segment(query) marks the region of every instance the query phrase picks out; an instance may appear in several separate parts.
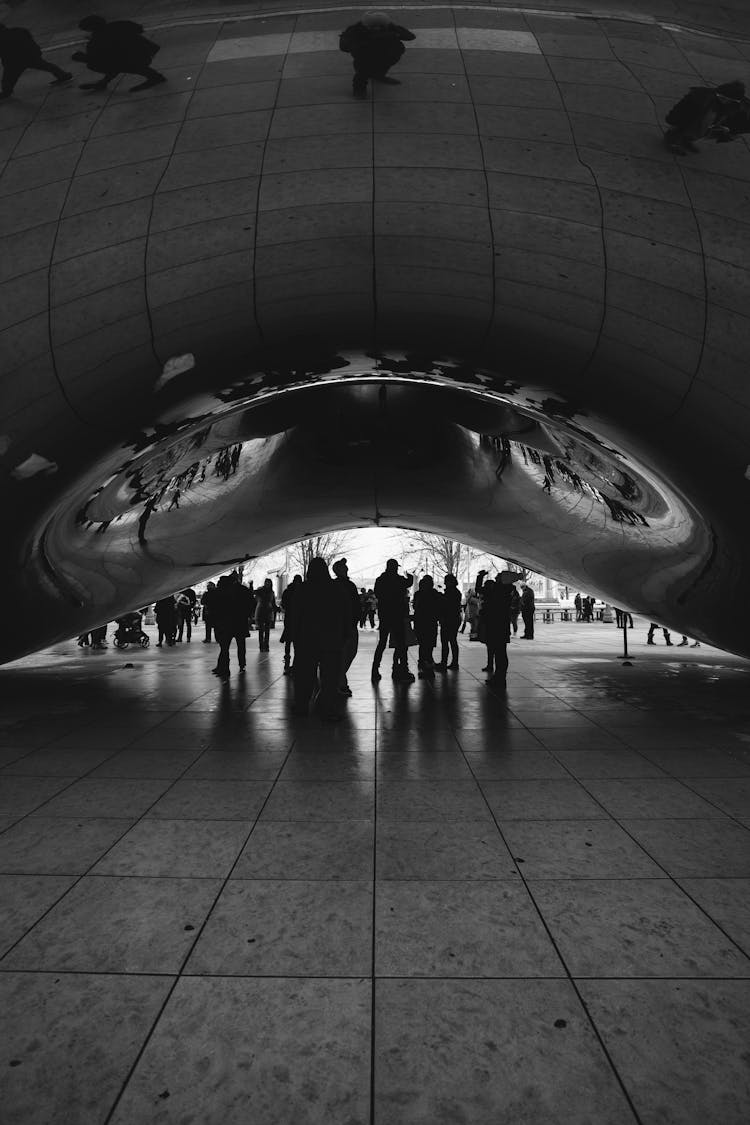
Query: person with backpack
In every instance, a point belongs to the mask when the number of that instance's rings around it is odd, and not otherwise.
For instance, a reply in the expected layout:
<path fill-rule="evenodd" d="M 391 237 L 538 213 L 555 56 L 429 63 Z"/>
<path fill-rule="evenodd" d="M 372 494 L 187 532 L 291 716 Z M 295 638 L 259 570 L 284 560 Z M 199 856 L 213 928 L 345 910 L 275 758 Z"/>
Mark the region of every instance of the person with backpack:
<path fill-rule="evenodd" d="M 131 88 L 130 93 L 146 89 L 166 81 L 166 77 L 153 69 L 150 64 L 159 49 L 158 45 L 145 38 L 142 25 L 126 20 L 108 22 L 102 16 L 90 15 L 78 23 L 80 29 L 91 33 L 85 51 L 74 53 L 73 59 L 85 62 L 88 68 L 103 75 L 99 81 L 82 83 L 80 89 L 103 90 L 121 73 L 135 74 L 143 77 L 144 81 Z"/>
<path fill-rule="evenodd" d="M 72 80 L 73 75 L 43 58 L 41 49 L 28 29 L 21 27 L 8 27 L 0 22 L 0 61 L 4 67 L 0 87 L 0 98 L 6 99 L 12 96 L 16 83 L 23 73 L 28 69 L 46 72 L 55 76 L 52 85 L 62 85 Z"/>

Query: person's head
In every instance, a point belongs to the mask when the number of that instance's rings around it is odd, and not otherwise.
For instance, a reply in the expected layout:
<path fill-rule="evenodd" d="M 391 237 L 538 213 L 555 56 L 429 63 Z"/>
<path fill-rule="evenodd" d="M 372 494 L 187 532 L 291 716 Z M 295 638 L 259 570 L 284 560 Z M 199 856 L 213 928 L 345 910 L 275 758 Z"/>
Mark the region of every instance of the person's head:
<path fill-rule="evenodd" d="M 293 577 L 291 585 L 297 585 L 301 584 L 302 580 L 302 576 L 299 574 L 297 574 Z"/>
<path fill-rule="evenodd" d="M 334 563 L 331 568 L 336 576 L 340 578 L 346 578 L 348 574 L 347 560 L 343 558 Z"/>
<path fill-rule="evenodd" d="M 397 573 L 399 566 L 397 560 L 393 559 L 388 559 L 386 563 L 386 573 L 391 574 Z"/>
<path fill-rule="evenodd" d="M 231 582 L 231 576 L 221 576 L 218 580 L 218 588 L 226 588 Z"/>
<path fill-rule="evenodd" d="M 98 15 L 90 15 L 81 20 L 78 25 L 79 29 L 92 32 L 103 28 L 106 24 L 106 20 L 102 17 Z"/>
<path fill-rule="evenodd" d="M 330 576 L 327 564 L 324 559 L 317 557 L 312 559 L 308 565 L 307 572 L 307 581 L 313 583 L 322 583 L 330 580 Z"/>
<path fill-rule="evenodd" d="M 455 588 L 458 584 L 456 576 L 451 573 L 445 575 L 444 580 L 444 584 L 446 588 Z"/>
<path fill-rule="evenodd" d="M 267 588 L 271 588 L 273 587 L 273 583 L 271 579 L 270 578 L 266 578 L 264 582 L 264 587 Z"/>
<path fill-rule="evenodd" d="M 209 580 L 207 584 L 207 589 L 212 589 L 216 588 L 216 584 L 213 581 Z"/>
<path fill-rule="evenodd" d="M 419 591 L 427 591 L 433 589 L 433 580 L 431 576 L 426 575 L 422 577 L 419 583 Z"/>
<path fill-rule="evenodd" d="M 379 11 L 368 11 L 362 17 L 361 23 L 369 29 L 378 29 L 387 27 L 391 22 L 390 18 L 386 13 Z"/>

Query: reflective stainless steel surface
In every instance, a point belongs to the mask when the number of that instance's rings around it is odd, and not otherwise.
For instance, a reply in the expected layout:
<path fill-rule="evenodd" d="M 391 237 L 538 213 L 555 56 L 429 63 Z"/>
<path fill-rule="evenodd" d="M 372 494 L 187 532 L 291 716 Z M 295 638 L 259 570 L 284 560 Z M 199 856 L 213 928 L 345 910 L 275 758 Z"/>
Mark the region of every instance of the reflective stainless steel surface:
<path fill-rule="evenodd" d="M 25 95 L 2 105 L 0 207 L 3 256 L 0 411 L 4 532 L 2 584 L 11 619 L 0 640 L 5 660 L 85 629 L 244 558 L 325 528 L 380 524 L 444 530 L 735 652 L 750 654 L 750 480 L 746 217 L 750 156 L 744 139 L 677 157 L 662 146 L 663 115 L 691 83 L 750 77 L 750 51 L 738 14 L 735 32 L 661 24 L 646 15 L 614 20 L 607 4 L 592 6 L 589 18 L 455 7 L 400 11 L 417 35 L 399 66 L 400 88 L 378 87 L 364 103 L 351 99 L 349 59 L 336 50 L 343 12 L 274 13 L 224 23 L 224 8 L 195 23 L 189 5 L 140 17 L 153 20 L 168 84 L 131 98 L 118 88 L 86 99 L 77 89 L 50 90 L 29 78 Z M 71 51 L 60 5 L 49 19 L 49 44 Z"/>

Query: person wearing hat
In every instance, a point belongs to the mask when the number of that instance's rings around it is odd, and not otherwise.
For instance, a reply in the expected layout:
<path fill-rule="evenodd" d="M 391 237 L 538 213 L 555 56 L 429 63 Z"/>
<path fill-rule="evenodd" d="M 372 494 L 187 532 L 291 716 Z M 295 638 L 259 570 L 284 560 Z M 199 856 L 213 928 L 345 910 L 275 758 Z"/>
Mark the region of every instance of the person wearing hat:
<path fill-rule="evenodd" d="M 409 30 L 392 22 L 386 13 L 368 10 L 358 22 L 348 27 L 340 34 L 339 49 L 352 55 L 354 68 L 353 91 L 354 97 L 366 98 L 368 79 L 391 85 L 397 85 L 400 81 L 387 75 L 387 71 L 400 59 L 405 50 L 404 41 L 412 41 L 417 37 Z"/>
<path fill-rule="evenodd" d="M 356 585 L 348 577 L 347 559 L 343 558 L 332 565 L 332 569 L 335 575 L 334 586 L 340 589 L 347 608 L 347 618 L 348 626 L 342 654 L 342 665 L 339 689 L 343 695 L 351 696 L 352 692 L 348 684 L 347 673 L 358 651 L 358 626 L 360 614 L 360 598 Z"/>
<path fill-rule="evenodd" d="M 4 99 L 11 96 L 18 80 L 25 70 L 30 69 L 51 73 L 54 77 L 52 85 L 61 85 L 72 80 L 72 74 L 43 59 L 41 49 L 27 28 L 18 27 L 8 27 L 0 22 L 0 60 L 3 66 L 2 82 L 0 90 L 0 98 Z"/>

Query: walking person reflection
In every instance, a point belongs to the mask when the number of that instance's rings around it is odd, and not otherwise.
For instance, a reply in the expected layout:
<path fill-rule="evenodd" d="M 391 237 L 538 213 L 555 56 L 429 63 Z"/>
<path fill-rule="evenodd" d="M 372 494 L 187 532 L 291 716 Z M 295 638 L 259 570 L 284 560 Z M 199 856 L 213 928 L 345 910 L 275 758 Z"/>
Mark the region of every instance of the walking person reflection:
<path fill-rule="evenodd" d="M 391 85 L 399 85 L 399 80 L 387 75 L 387 71 L 401 58 L 405 50 L 404 41 L 413 41 L 416 37 L 411 31 L 392 22 L 386 13 L 375 11 L 365 12 L 360 21 L 347 27 L 339 36 L 339 49 L 353 56 L 354 74 L 352 90 L 354 97 L 366 98 L 368 79 Z"/>
<path fill-rule="evenodd" d="M 73 59 L 84 62 L 89 69 L 104 75 L 99 81 L 82 83 L 80 89 L 104 90 L 121 72 L 142 76 L 144 81 L 129 89 L 131 93 L 146 89 L 166 81 L 166 77 L 153 69 L 150 64 L 159 49 L 158 45 L 145 38 L 142 25 L 129 20 L 109 21 L 98 15 L 91 15 L 81 20 L 77 27 L 91 33 L 84 52 L 75 52 Z"/>
<path fill-rule="evenodd" d="M 0 22 L 0 60 L 3 66 L 2 82 L 0 88 L 0 98 L 5 99 L 11 97 L 18 79 L 28 69 L 46 72 L 53 75 L 54 79 L 51 85 L 62 85 L 72 80 L 73 75 L 44 59 L 41 50 L 28 29 L 21 27 L 8 27 Z"/>
<path fill-rule="evenodd" d="M 339 691 L 343 653 L 349 627 L 348 606 L 340 587 L 332 580 L 325 561 L 321 558 L 314 558 L 309 562 L 306 579 L 291 603 L 289 626 L 295 651 L 294 691 L 295 695 L 294 714 L 307 715 L 318 677 L 319 687 L 316 704 L 322 718 L 329 721 L 338 721 L 341 717 L 342 696 Z"/>

